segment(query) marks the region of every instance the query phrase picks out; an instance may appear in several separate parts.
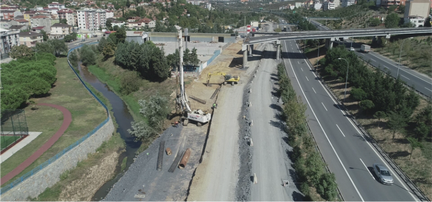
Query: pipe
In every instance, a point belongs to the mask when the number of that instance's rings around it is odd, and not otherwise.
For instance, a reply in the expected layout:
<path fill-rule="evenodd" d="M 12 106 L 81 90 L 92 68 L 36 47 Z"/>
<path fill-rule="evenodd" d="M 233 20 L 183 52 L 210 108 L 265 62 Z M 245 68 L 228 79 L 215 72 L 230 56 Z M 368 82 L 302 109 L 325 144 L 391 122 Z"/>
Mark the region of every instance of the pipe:
<path fill-rule="evenodd" d="M 183 157 L 180 162 L 179 167 L 181 169 L 185 168 L 186 165 L 190 156 L 191 150 L 192 149 L 188 148 L 185 153 Z"/>

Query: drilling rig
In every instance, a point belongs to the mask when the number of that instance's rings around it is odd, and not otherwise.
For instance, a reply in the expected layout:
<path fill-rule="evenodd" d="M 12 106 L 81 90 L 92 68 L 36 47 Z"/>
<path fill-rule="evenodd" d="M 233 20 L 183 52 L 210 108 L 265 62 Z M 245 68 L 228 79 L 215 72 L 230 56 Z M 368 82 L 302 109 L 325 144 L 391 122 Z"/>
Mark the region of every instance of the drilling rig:
<path fill-rule="evenodd" d="M 189 102 L 186 95 L 184 82 L 183 63 L 183 43 L 182 30 L 179 30 L 179 49 L 180 61 L 179 65 L 180 73 L 178 77 L 179 77 L 179 91 L 177 91 L 176 100 L 176 110 L 181 112 L 182 116 L 181 117 L 181 122 L 182 120 L 184 126 L 188 126 L 186 125 L 191 121 L 196 122 L 197 125 L 200 126 L 206 123 L 211 120 L 211 115 L 210 113 L 206 113 L 199 109 L 193 110 L 189 107 Z"/>

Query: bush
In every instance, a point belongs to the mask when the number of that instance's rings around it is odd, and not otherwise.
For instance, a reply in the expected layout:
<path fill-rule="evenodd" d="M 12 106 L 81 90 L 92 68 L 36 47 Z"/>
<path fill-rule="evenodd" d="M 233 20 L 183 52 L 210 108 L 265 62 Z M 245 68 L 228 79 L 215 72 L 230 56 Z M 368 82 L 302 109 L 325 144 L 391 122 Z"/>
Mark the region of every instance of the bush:
<path fill-rule="evenodd" d="M 140 86 L 140 82 L 141 80 L 137 74 L 138 73 L 131 71 L 127 71 L 121 79 L 121 93 L 127 95 L 138 90 Z"/>

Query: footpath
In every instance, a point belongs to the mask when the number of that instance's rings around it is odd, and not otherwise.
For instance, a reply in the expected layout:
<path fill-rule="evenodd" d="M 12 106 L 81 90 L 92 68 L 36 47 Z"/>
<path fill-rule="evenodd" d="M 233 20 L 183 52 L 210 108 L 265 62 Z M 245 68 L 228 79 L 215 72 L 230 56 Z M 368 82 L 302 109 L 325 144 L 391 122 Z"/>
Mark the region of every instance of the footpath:
<path fill-rule="evenodd" d="M 72 118 L 71 114 L 69 110 L 61 106 L 57 105 L 44 103 L 41 103 L 37 105 L 40 105 L 47 106 L 55 108 L 60 110 L 63 114 L 63 122 L 59 130 L 42 146 L 28 158 L 22 163 L 13 170 L 1 178 L 1 185 L 5 184 L 7 182 L 13 178 L 20 173 L 29 166 L 45 152 L 62 136 L 69 126 L 72 120 Z"/>

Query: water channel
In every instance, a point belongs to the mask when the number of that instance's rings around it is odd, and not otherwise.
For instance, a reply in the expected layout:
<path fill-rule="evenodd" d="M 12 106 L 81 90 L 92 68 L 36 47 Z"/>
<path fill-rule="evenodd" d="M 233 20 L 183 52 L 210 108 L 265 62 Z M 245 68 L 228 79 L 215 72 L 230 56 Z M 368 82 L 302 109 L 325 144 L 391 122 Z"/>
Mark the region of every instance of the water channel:
<path fill-rule="evenodd" d="M 95 194 L 92 198 L 92 201 L 98 201 L 102 199 L 106 196 L 113 185 L 119 180 L 123 173 L 120 172 L 120 164 L 125 157 L 127 157 L 126 167 L 126 171 L 133 162 L 133 158 L 135 157 L 135 153 L 140 146 L 141 142 L 135 142 L 133 137 L 126 131 L 131 128 L 131 122 L 134 120 L 127 107 L 127 106 L 120 97 L 110 90 L 109 86 L 105 84 L 100 81 L 84 67 L 82 67 L 79 62 L 78 66 L 79 72 L 82 79 L 91 85 L 97 90 L 102 93 L 104 97 L 108 99 L 112 106 L 112 110 L 116 121 L 118 125 L 117 131 L 126 144 L 126 151 L 121 154 L 119 158 L 119 162 L 117 166 L 114 178 L 104 184 Z"/>

